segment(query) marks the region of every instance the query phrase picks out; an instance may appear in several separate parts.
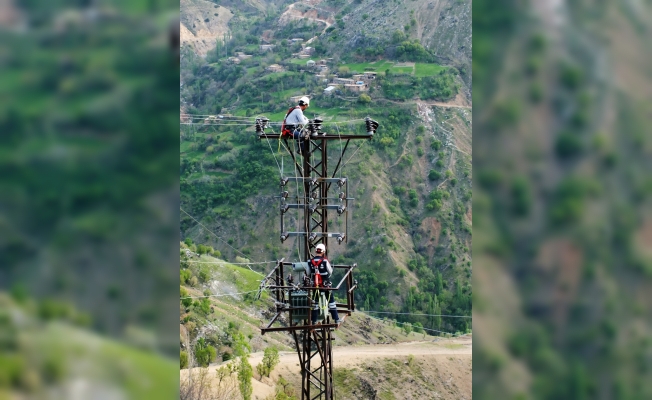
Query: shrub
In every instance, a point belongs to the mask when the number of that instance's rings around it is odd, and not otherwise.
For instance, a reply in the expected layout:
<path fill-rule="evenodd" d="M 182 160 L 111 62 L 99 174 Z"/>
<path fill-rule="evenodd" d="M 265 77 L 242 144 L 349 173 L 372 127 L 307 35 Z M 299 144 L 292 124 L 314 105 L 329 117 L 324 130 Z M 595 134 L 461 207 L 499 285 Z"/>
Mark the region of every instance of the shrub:
<path fill-rule="evenodd" d="M 188 354 L 187 352 L 182 350 L 180 353 L 180 369 L 184 369 L 188 367 Z"/>
<path fill-rule="evenodd" d="M 271 373 L 276 366 L 280 361 L 279 353 L 278 350 L 274 345 L 265 349 L 263 358 L 261 363 L 257 365 L 256 369 L 261 376 L 265 376 L 269 377 Z"/>
<path fill-rule="evenodd" d="M 439 180 L 441 177 L 441 173 L 433 169 L 431 169 L 428 175 L 429 180 Z"/>

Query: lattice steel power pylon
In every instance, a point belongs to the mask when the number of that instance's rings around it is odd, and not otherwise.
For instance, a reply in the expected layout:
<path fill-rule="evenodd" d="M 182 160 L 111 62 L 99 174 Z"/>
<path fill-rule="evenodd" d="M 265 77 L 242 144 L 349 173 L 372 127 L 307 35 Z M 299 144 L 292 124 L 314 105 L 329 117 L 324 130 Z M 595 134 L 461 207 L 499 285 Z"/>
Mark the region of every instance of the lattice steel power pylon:
<path fill-rule="evenodd" d="M 296 237 L 303 251 L 303 261 L 289 262 L 282 259 L 261 283 L 259 294 L 264 289 L 269 290 L 274 298 L 277 312 L 267 326 L 260 329 L 263 334 L 274 331 L 287 331 L 292 334 L 300 361 L 302 379 L 301 400 L 323 399 L 330 400 L 334 399 L 333 376 L 332 330 L 338 327 L 326 312 L 321 313 L 324 318 L 321 324 L 312 320 L 311 312 L 323 292 L 345 290 L 346 303 L 335 303 L 343 319 L 355 310 L 354 293 L 357 283 L 353 278 L 353 271 L 357 265 L 333 265 L 334 271 L 343 270 L 344 274 L 337 286 L 317 289 L 311 282 L 311 269 L 307 261 L 311 259 L 312 249 L 321 242 L 328 248 L 329 238 L 334 238 L 340 244 L 347 241 L 349 207 L 352 200 L 349 196 L 347 178 L 338 175 L 343 165 L 343 158 L 351 140 L 372 138 L 379 124 L 369 118 L 365 119 L 367 133 L 360 135 L 338 135 L 322 132 L 322 119 L 312 119 L 304 129 L 307 135 L 301 139 L 284 138 L 278 134 L 265 132 L 268 122 L 267 118 L 257 118 L 256 131 L 259 138 L 280 140 L 292 157 L 298 176 L 282 177 L 280 181 L 280 238 L 282 242 L 291 237 Z M 329 231 L 328 223 L 329 210 L 345 217 L 345 229 L 340 232 Z M 335 140 L 340 141 L 338 151 L 332 153 L 333 159 L 338 158 L 335 168 L 329 173 L 327 144 Z M 292 210 L 296 210 L 304 228 L 293 231 L 288 230 L 287 215 Z M 337 197 L 329 197 L 329 191 L 334 185 L 338 190 Z M 303 272 L 303 276 L 295 282 L 292 272 Z M 287 313 L 283 326 L 272 326 L 281 321 L 280 317 Z M 290 191 L 295 188 L 297 192 L 291 196 Z"/>

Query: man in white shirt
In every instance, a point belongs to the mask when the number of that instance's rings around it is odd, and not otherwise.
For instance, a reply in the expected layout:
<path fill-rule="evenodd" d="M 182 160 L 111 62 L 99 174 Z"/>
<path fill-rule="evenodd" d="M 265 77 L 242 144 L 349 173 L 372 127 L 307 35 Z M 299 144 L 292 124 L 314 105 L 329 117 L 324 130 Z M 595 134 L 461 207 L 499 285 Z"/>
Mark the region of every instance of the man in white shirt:
<path fill-rule="evenodd" d="M 304 117 L 303 111 L 309 107 L 309 98 L 305 96 L 300 98 L 298 102 L 298 106 L 287 115 L 285 119 L 285 126 L 289 128 L 293 132 L 293 136 L 296 140 L 301 137 L 301 128 L 309 122 L 308 118 Z"/>

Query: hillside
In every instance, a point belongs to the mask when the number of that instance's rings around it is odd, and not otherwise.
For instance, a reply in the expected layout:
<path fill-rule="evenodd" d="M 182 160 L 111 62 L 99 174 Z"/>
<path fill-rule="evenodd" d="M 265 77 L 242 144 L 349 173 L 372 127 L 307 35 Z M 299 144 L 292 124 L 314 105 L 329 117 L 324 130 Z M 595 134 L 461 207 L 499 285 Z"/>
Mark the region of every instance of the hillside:
<path fill-rule="evenodd" d="M 176 369 L 175 361 L 150 350 L 156 347 L 156 338 L 150 332 L 131 326 L 125 336 L 126 344 L 102 337 L 84 328 L 89 318 L 68 304 L 51 300 L 36 301 L 21 295 L 12 296 L 0 291 L 0 343 L 3 350 L 0 356 L 0 399 L 46 398 L 84 399 L 93 398 L 122 399 L 140 399 L 145 398 L 174 399 L 177 392 L 176 382 L 169 379 Z"/>
<path fill-rule="evenodd" d="M 509 0 L 474 2 L 475 49 L 474 62 L 474 103 L 486 105 L 477 111 L 474 140 L 477 183 L 474 189 L 474 282 L 475 382 L 484 388 L 476 394 L 478 399 L 514 398 L 541 399 L 652 399 L 651 297 L 652 289 L 651 223 L 652 197 L 652 149 L 650 99 L 652 95 L 651 20 L 652 8 L 650 2 L 568 2 L 559 8 L 555 2 L 523 3 Z"/>
<path fill-rule="evenodd" d="M 351 143 L 343 159 L 341 174 L 349 179 L 349 193 L 355 200 L 348 221 L 333 215 L 328 225 L 342 229 L 348 224 L 348 240 L 340 246 L 332 242 L 327 254 L 337 264 L 358 263 L 355 276 L 361 284 L 355 294 L 359 309 L 386 313 L 389 318 L 452 334 L 470 331 L 469 318 L 436 318 L 412 314 L 449 314 L 471 316 L 471 150 L 470 47 L 469 2 L 442 2 L 432 11 L 420 0 L 399 7 L 392 1 L 312 1 L 288 4 L 272 3 L 265 12 L 233 8 L 227 37 L 203 56 L 187 45 L 181 51 L 181 127 L 180 131 L 181 235 L 187 246 L 217 248 L 223 261 L 249 260 L 254 274 L 270 270 L 271 265 L 258 262 L 297 258 L 297 243 L 293 238 L 282 244 L 278 238 L 278 178 L 296 175 L 289 156 L 278 143 L 256 140 L 253 126 L 255 116 L 263 115 L 279 125 L 295 96 L 308 95 L 312 100 L 305 116 L 323 118 L 325 130 L 343 135 L 360 132 L 366 115 L 381 124 L 372 141 Z M 283 336 L 257 339 L 252 320 L 246 325 L 255 351 L 269 345 L 283 346 Z M 341 340 L 357 343 L 365 334 L 354 325 L 337 331 Z M 328 149 L 329 164 L 334 166 L 343 152 L 343 144 L 334 142 Z M 424 7 L 438 17 L 433 21 L 414 17 Z M 264 305 L 243 302 L 253 316 Z M 390 20 L 405 23 L 395 29 L 386 23 Z M 392 15 L 385 21 L 379 15 Z"/>
<path fill-rule="evenodd" d="M 343 387 L 337 396 L 343 398 L 364 398 L 369 382 L 374 382 L 374 387 L 382 398 L 422 398 L 442 392 L 442 399 L 470 397 L 470 366 L 471 335 L 450 339 L 430 336 L 424 331 L 409 331 L 391 321 L 372 318 L 361 312 L 355 312 L 335 333 L 334 349 L 336 382 Z M 250 363 L 254 366 L 260 363 L 263 349 L 273 346 L 281 350 L 281 362 L 269 379 L 258 377 L 254 381 L 254 398 L 264 398 L 273 393 L 281 375 L 295 389 L 301 386 L 297 364 L 297 356 L 292 337 L 286 333 L 269 333 L 261 336 L 259 328 L 271 318 L 274 305 L 265 292 L 258 302 L 250 291 L 257 287 L 261 277 L 246 267 L 227 263 L 209 254 L 217 255 L 216 251 L 202 248 L 206 252 L 200 256 L 186 257 L 188 247 L 182 243 L 182 299 L 191 296 L 199 296 L 180 306 L 180 341 L 182 352 L 187 352 L 202 339 L 217 351 L 208 372 L 214 371 L 232 359 L 238 337 L 246 337 L 252 352 Z M 405 382 L 414 388 L 410 395 L 402 397 L 398 393 L 392 394 L 398 382 Z M 401 365 L 409 362 L 411 372 L 401 372 Z M 188 371 L 183 369 L 181 375 L 183 382 Z M 361 397 L 350 396 L 357 391 Z M 205 302 L 201 296 L 211 296 Z"/>

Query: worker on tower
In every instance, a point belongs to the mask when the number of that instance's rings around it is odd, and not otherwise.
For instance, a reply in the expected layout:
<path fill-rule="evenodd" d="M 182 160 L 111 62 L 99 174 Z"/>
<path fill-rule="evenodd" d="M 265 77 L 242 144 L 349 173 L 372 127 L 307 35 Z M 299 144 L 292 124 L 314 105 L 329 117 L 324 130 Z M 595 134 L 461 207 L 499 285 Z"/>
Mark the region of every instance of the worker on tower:
<path fill-rule="evenodd" d="M 298 105 L 289 109 L 284 120 L 281 128 L 282 136 L 290 136 L 298 140 L 302 140 L 300 148 L 302 153 L 307 149 L 306 143 L 309 136 L 308 132 L 303 130 L 303 127 L 310 121 L 304 116 L 303 112 L 309 107 L 310 99 L 304 95 L 298 101 Z"/>
<path fill-rule="evenodd" d="M 315 250 L 316 254 L 310 261 L 311 271 L 314 275 L 315 287 L 331 287 L 332 285 L 330 278 L 333 272 L 333 269 L 329 262 L 325 257 L 326 248 L 324 244 L 321 243 L 317 245 Z M 324 294 L 328 303 L 328 308 L 335 323 L 339 324 L 343 321 L 339 318 L 334 296 L 332 290 L 320 290 L 319 292 Z M 319 315 L 319 308 L 318 304 L 314 304 L 312 312 L 311 319 L 314 324 L 317 320 Z"/>

